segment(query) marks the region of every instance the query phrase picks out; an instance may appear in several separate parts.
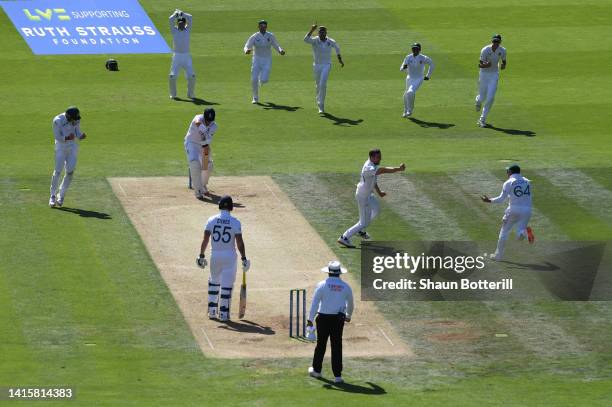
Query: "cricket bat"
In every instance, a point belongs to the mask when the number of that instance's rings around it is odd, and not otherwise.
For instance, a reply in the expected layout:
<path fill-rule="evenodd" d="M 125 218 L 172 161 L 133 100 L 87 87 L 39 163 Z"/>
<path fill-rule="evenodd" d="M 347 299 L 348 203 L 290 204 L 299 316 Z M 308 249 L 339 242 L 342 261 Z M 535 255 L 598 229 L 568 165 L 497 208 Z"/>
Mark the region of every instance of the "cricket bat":
<path fill-rule="evenodd" d="M 246 306 L 247 295 L 246 276 L 246 272 L 243 272 L 242 283 L 240 291 L 239 313 L 239 318 L 242 318 L 241 319 L 245 316 Z"/>

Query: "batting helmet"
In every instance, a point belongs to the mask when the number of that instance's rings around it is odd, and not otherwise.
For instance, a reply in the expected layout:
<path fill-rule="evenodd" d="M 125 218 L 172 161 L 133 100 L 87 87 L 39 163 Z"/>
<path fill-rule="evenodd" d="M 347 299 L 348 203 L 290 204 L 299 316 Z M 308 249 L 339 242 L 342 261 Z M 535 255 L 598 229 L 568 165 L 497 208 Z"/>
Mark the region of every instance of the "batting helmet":
<path fill-rule="evenodd" d="M 206 110 L 205 108 L 203 115 L 205 120 L 209 122 L 211 122 L 215 120 L 216 114 L 214 109 L 212 108 L 207 108 Z"/>
<path fill-rule="evenodd" d="M 79 109 L 75 106 L 71 106 L 69 107 L 68 107 L 65 113 L 66 118 L 70 121 L 77 121 L 81 119 Z"/>
<path fill-rule="evenodd" d="M 221 210 L 225 210 L 232 211 L 233 209 L 233 201 L 231 197 L 232 196 L 226 195 L 219 200 L 219 209 Z"/>
<path fill-rule="evenodd" d="M 514 164 L 506 168 L 507 172 L 511 173 L 512 174 L 518 174 L 522 171 L 521 170 L 518 164 Z"/>
<path fill-rule="evenodd" d="M 119 71 L 118 64 L 117 60 L 113 59 L 108 59 L 105 64 L 106 69 L 110 71 Z"/>

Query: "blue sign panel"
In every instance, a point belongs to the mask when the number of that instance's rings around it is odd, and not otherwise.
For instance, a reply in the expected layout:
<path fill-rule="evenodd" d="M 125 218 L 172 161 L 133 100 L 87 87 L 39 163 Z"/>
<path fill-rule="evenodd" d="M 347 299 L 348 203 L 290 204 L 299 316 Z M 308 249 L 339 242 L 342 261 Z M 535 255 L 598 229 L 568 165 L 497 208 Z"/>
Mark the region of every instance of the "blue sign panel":
<path fill-rule="evenodd" d="M 137 0 L 27 0 L 25 1 L 0 1 L 1 5 L 34 54 L 109 54 L 142 53 L 170 53 L 169 47 Z"/>

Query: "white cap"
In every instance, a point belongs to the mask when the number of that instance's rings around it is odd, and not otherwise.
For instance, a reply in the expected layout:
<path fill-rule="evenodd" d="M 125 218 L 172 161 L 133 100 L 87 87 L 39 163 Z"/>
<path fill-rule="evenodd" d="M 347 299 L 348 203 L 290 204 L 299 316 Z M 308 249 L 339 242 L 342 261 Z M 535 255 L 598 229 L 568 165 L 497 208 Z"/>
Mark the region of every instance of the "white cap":
<path fill-rule="evenodd" d="M 342 266 L 340 262 L 336 260 L 331 260 L 326 267 L 322 268 L 321 267 L 321 272 L 326 273 L 339 274 L 343 274 L 347 273 L 347 269 L 343 267 Z"/>

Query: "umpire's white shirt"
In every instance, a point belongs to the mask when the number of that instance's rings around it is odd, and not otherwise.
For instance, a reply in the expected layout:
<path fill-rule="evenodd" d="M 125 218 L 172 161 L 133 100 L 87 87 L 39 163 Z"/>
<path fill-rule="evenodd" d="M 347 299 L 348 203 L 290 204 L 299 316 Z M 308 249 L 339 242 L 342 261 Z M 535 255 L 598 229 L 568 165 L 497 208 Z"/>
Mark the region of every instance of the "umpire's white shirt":
<path fill-rule="evenodd" d="M 338 277 L 330 277 L 320 282 L 315 289 L 309 315 L 309 320 L 314 321 L 316 313 L 323 314 L 328 314 L 335 315 L 340 313 L 345 314 L 347 318 L 350 318 L 354 308 L 353 296 L 351 287 L 345 282 Z"/>
<path fill-rule="evenodd" d="M 481 51 L 480 60 L 484 62 L 489 61 L 491 62 L 491 66 L 487 68 L 480 68 L 480 73 L 499 73 L 499 64 L 500 60 L 506 60 L 506 49 L 500 45 L 494 52 L 491 45 L 486 45 Z"/>
<path fill-rule="evenodd" d="M 433 72 L 435 66 L 432 60 L 427 56 L 419 53 L 416 57 L 412 54 L 407 55 L 402 64 L 399 71 L 408 71 L 408 77 L 414 79 L 422 79 L 424 76 L 424 71 L 425 65 L 428 65 L 428 69 L 427 76 L 430 76 Z M 403 68 L 407 64 L 407 69 Z"/>
<path fill-rule="evenodd" d="M 186 144 L 187 143 L 193 143 L 198 144 L 202 146 L 208 145 L 212 143 L 212 139 L 217 129 L 217 125 L 214 121 L 207 126 L 204 122 L 203 113 L 195 116 L 190 125 L 184 140 Z"/>
<path fill-rule="evenodd" d="M 253 58 L 256 59 L 264 58 L 269 59 L 273 56 L 271 51 L 272 47 L 280 53 L 282 49 L 278 43 L 276 38 L 273 33 L 269 32 L 263 34 L 259 31 L 249 37 L 244 47 L 244 51 L 253 49 Z"/>
<path fill-rule="evenodd" d="M 491 199 L 491 203 L 504 203 L 507 198 L 509 202 L 508 209 L 517 208 L 517 207 L 531 209 L 532 205 L 532 197 L 530 187 L 530 181 L 526 178 L 519 174 L 512 174 L 507 181 L 504 182 L 500 195 Z"/>
<path fill-rule="evenodd" d="M 331 50 L 335 49 L 336 54 L 339 55 L 340 53 L 340 49 L 335 40 L 328 37 L 323 41 L 317 36 L 312 37 L 307 34 L 304 39 L 305 42 L 312 45 L 313 53 L 314 64 L 331 64 Z"/>
<path fill-rule="evenodd" d="M 373 163 L 368 159 L 364 164 L 362 168 L 360 181 L 357 185 L 356 194 L 361 197 L 367 197 L 372 194 L 375 186 L 377 182 L 377 177 L 376 173 L 379 167 Z"/>
<path fill-rule="evenodd" d="M 54 134 L 55 144 L 65 145 L 72 144 L 77 144 L 76 139 L 81 139 L 82 135 L 80 128 L 80 121 L 76 121 L 74 125 L 70 123 L 66 117 L 65 113 L 61 113 L 53 119 L 53 130 Z M 64 139 L 70 135 L 74 133 L 75 139 L 71 140 Z"/>

